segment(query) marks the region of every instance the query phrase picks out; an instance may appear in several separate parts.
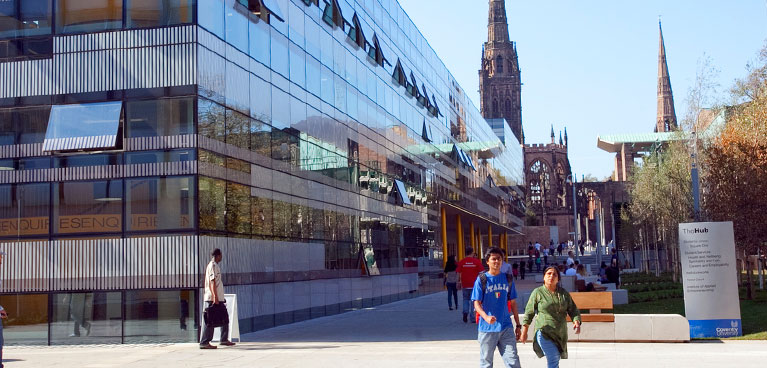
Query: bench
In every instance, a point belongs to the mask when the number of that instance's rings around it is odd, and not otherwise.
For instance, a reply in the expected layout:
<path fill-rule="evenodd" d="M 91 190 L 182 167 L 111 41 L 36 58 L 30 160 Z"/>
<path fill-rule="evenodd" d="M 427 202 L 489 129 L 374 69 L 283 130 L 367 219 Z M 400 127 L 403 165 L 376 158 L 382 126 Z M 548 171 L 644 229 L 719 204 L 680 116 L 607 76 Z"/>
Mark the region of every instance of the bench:
<path fill-rule="evenodd" d="M 611 313 L 602 313 L 602 309 L 613 309 L 612 292 L 574 292 L 570 294 L 577 307 L 582 310 L 586 309 L 590 312 L 581 314 L 581 318 L 583 322 L 615 322 L 615 315 Z M 571 321 L 569 317 L 568 315 L 568 321 Z"/>

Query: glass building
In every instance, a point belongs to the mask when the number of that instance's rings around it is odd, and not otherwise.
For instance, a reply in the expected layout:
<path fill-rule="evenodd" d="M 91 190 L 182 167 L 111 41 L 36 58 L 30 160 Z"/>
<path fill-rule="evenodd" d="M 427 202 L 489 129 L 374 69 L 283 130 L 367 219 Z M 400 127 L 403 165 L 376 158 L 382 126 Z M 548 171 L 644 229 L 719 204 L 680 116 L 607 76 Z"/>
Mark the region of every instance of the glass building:
<path fill-rule="evenodd" d="M 7 253 L 0 268 L 0 304 L 10 313 L 4 330 L 7 344 L 77 344 L 196 340 L 199 327 L 203 271 L 213 247 L 223 249 L 222 267 L 227 293 L 237 293 L 241 333 L 375 305 L 442 290 L 440 275 L 446 254 L 461 256 L 463 247 L 508 246 L 508 237 L 522 222 L 523 159 L 519 142 L 499 139 L 395 0 L 0 0 L 0 249 Z"/>

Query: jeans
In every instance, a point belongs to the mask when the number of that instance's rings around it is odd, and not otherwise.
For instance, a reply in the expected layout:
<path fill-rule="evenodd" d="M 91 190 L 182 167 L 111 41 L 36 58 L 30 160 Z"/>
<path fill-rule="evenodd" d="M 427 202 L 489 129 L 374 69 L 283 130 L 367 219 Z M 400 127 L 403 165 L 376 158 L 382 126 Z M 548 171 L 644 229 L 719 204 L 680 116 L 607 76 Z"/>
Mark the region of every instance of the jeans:
<path fill-rule="evenodd" d="M 472 289 L 470 288 L 462 288 L 463 311 L 464 314 L 468 314 L 470 318 L 474 318 L 474 307 L 473 303 L 471 299 Z"/>
<path fill-rule="evenodd" d="M 544 337 L 540 331 L 538 331 L 535 336 L 536 340 L 543 351 L 545 356 L 547 360 L 547 368 L 559 368 L 560 354 L 559 349 L 555 343 Z"/>
<path fill-rule="evenodd" d="M 210 326 L 206 324 L 203 324 L 200 343 L 201 346 L 205 346 L 209 344 L 213 338 L 214 330 L 215 328 Z M 221 327 L 221 331 L 220 342 L 229 341 L 229 326 L 228 324 Z M 206 302 L 208 306 L 212 305 L 212 302 Z"/>
<path fill-rule="evenodd" d="M 455 303 L 456 309 L 458 308 L 457 293 L 457 283 L 446 283 L 447 291 L 448 291 L 447 296 L 448 300 L 449 308 L 452 308 L 453 304 L 453 300 Z M 451 298 L 452 295 L 452 300 Z"/>
<path fill-rule="evenodd" d="M 493 368 L 493 357 L 496 346 L 503 360 L 505 368 L 521 368 L 516 346 L 516 337 L 514 327 L 509 327 L 500 332 L 478 332 L 478 340 L 480 344 L 480 368 Z"/>

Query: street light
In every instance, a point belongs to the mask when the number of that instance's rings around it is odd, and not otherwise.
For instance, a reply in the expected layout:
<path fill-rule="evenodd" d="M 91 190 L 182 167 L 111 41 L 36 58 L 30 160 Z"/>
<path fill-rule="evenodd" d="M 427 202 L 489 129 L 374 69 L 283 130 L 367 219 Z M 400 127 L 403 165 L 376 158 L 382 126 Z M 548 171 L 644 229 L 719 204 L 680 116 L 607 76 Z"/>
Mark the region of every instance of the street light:
<path fill-rule="evenodd" d="M 574 242 L 573 242 L 575 250 L 576 259 L 579 259 L 578 240 L 578 229 L 577 215 L 576 184 L 576 176 L 572 173 L 566 177 L 566 182 L 572 185 L 573 195 L 573 208 L 574 220 L 573 218 L 574 224 Z"/>

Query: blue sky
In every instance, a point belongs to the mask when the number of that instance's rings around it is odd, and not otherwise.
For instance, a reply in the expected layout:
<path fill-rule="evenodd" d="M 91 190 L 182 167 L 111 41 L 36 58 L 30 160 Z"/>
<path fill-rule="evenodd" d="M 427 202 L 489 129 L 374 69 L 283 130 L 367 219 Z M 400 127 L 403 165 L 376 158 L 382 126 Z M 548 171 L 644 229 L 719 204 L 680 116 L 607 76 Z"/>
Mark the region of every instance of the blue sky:
<path fill-rule="evenodd" d="M 602 179 L 612 174 L 614 155 L 596 148 L 597 135 L 653 131 L 656 111 L 658 36 L 658 16 L 662 15 L 663 29 L 677 116 L 681 121 L 687 108 L 687 95 L 696 78 L 699 63 L 706 56 L 718 71 L 719 99 L 727 102 L 727 92 L 734 80 L 746 75 L 746 64 L 755 60 L 767 37 L 767 0 L 635 0 L 538 0 L 516 1 L 506 0 L 511 39 L 517 43 L 523 85 L 522 96 L 523 125 L 527 143 L 549 143 L 551 123 L 557 133 L 567 126 L 571 164 L 576 175 L 590 174 Z M 487 0 L 399 0 L 400 4 L 478 107 L 478 78 L 482 44 L 487 38 Z"/>

